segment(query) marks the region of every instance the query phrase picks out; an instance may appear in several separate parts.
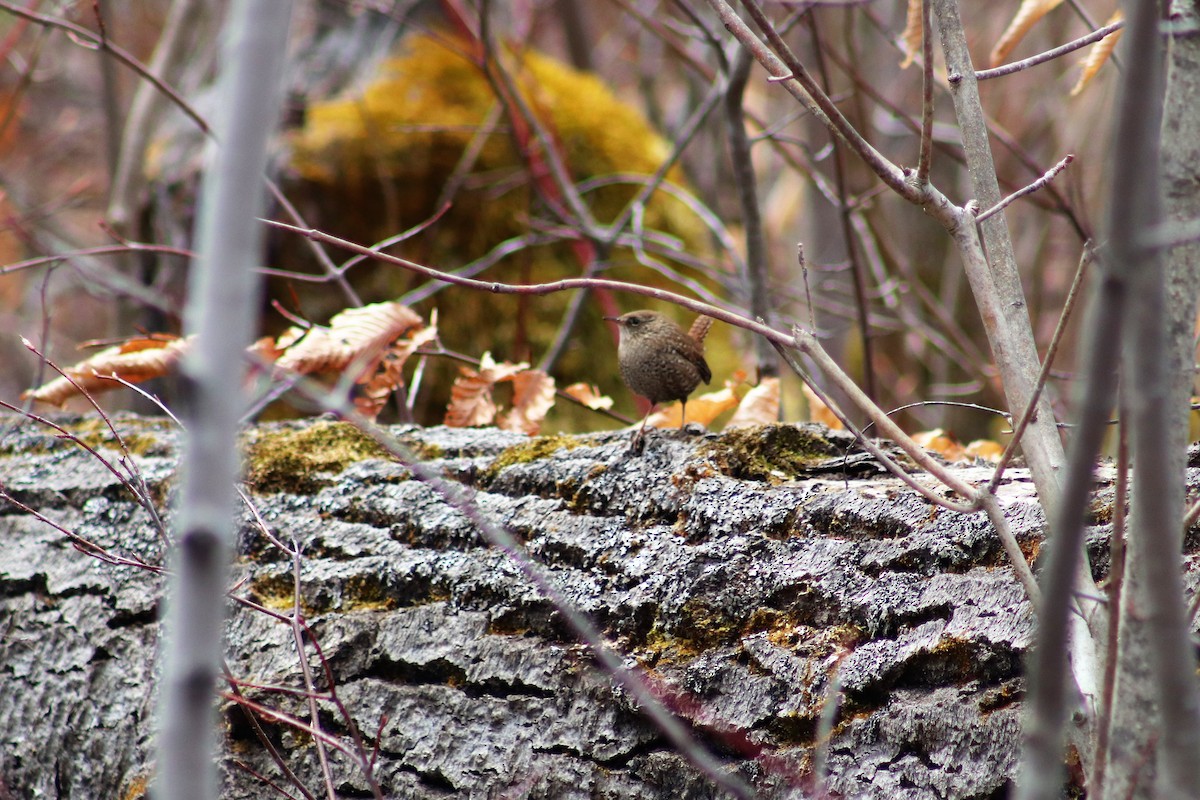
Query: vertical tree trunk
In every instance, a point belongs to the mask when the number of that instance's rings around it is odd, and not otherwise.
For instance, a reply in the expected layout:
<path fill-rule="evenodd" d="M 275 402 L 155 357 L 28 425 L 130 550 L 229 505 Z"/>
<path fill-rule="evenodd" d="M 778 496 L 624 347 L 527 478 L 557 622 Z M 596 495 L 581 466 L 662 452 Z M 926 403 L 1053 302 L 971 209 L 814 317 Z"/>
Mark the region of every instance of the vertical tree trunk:
<path fill-rule="evenodd" d="M 1200 754 L 1187 755 L 1189 732 L 1195 725 L 1168 723 L 1158 700 L 1164 690 L 1176 699 L 1177 713 L 1194 716 L 1195 689 L 1165 689 L 1161 672 L 1155 669 L 1155 656 L 1166 658 L 1173 637 L 1186 641 L 1186 633 L 1177 630 L 1178 636 L 1156 633 L 1155 620 L 1163 616 L 1151 592 L 1165 580 L 1177 587 L 1174 555 L 1180 551 L 1182 530 L 1148 531 L 1138 531 L 1139 519 L 1150 506 L 1166 510 L 1170 520 L 1181 519 L 1183 503 L 1182 481 L 1138 481 L 1135 473 L 1134 519 L 1119 617 L 1118 671 L 1113 704 L 1105 798 L 1192 797 L 1186 776 L 1171 775 L 1164 758 L 1163 745 L 1185 748 L 1177 760 L 1196 762 Z M 1164 382 L 1166 417 L 1159 422 L 1165 442 L 1161 455 L 1166 475 L 1182 476 L 1186 470 L 1189 406 L 1195 363 L 1193 335 L 1197 293 L 1200 289 L 1200 247 L 1193 245 L 1169 250 L 1164 256 L 1165 277 L 1166 357 Z M 1200 186 L 1194 173 L 1200 154 L 1200 43 L 1184 34 L 1171 40 L 1161 139 L 1161 173 L 1167 223 L 1200 217 Z M 1175 21 L 1198 22 L 1194 2 L 1175 2 L 1172 10 Z M 1158 554 L 1169 573 L 1164 577 L 1153 573 L 1152 547 L 1166 551 Z M 1137 364 L 1126 362 L 1130 379 Z"/>

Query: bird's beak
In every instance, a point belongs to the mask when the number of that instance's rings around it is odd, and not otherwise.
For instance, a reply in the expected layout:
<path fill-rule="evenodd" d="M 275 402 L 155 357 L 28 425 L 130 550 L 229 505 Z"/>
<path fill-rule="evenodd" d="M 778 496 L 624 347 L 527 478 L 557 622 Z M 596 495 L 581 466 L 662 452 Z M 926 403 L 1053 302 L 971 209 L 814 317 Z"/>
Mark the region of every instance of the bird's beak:
<path fill-rule="evenodd" d="M 620 324 L 620 317 L 615 317 L 606 316 L 602 318 L 607 321 L 611 321 Z"/>

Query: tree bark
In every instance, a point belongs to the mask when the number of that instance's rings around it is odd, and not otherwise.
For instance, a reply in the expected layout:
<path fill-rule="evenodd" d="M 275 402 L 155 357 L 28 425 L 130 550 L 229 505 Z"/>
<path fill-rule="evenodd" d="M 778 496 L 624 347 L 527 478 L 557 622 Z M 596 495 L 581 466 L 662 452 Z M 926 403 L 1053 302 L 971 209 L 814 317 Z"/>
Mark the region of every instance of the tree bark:
<path fill-rule="evenodd" d="M 815 798 L 811 763 L 824 758 L 829 795 L 860 798 L 995 797 L 1010 783 L 1017 761 L 1023 657 L 1033 638 L 1032 612 L 985 517 L 941 513 L 855 450 L 851 437 L 814 426 L 775 426 L 702 437 L 655 431 L 641 456 L 631 456 L 626 433 L 533 439 L 492 430 L 393 429 L 435 469 L 472 489 L 478 509 L 517 535 L 570 599 L 594 620 L 722 763 L 766 797 Z M 674 798 L 723 796 L 644 720 L 564 629 L 558 611 L 530 586 L 501 551 L 485 546 L 468 518 L 396 462 L 380 458 L 334 464 L 309 436 L 348 426 L 318 421 L 255 429 L 247 433 L 254 504 L 274 537 L 301 546 L 300 606 L 331 670 L 339 698 L 374 758 L 374 775 L 388 797 Z M 0 553 L 0 682 L 0 779 L 13 796 L 137 797 L 149 778 L 161 576 L 146 569 L 108 564 L 72 548 L 65 535 L 21 508 L 9 507 L 3 517 L 6 546 Z M 0 455 L 0 484 L 10 497 L 113 554 L 161 564 L 162 541 L 120 483 L 90 453 L 15 419 Z M 232 592 L 286 618 L 231 602 L 225 659 L 249 698 L 278 711 L 307 720 L 306 699 L 260 688 L 303 685 L 288 616 L 294 601 L 292 562 L 245 514 Z M 288 784 L 239 707 L 223 702 L 222 798 L 277 797 L 239 763 L 282 785 Z M 160 421 L 118 419 L 151 489 L 165 499 L 175 483 L 178 435 Z M 998 496 L 1026 552 L 1037 552 L 1045 523 L 1027 470 L 1013 469 Z M 315 797 L 325 795 L 311 737 L 271 718 L 259 719 L 286 765 Z M 359 761 L 329 748 L 337 796 L 370 796 Z M 323 699 L 320 727 L 353 752 L 348 719 Z M 841 688 L 831 732 L 819 723 L 833 685 Z M 1093 561 L 1103 563 L 1105 527 L 1093 528 Z M 987 467 L 963 466 L 964 480 L 986 480 Z M 309 646 L 307 654 L 321 690 L 325 672 Z M 79 419 L 67 428 L 95 438 L 92 424 Z"/>

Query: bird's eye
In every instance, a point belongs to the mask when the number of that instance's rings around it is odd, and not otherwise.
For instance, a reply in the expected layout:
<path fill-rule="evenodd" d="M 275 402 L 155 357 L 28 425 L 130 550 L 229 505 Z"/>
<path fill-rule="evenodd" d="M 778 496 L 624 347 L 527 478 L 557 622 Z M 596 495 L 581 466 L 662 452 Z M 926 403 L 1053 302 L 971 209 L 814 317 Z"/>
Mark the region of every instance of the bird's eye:
<path fill-rule="evenodd" d="M 640 325 L 641 321 L 639 318 L 631 318 L 629 321 L 629 325 L 631 326 L 635 326 Z"/>

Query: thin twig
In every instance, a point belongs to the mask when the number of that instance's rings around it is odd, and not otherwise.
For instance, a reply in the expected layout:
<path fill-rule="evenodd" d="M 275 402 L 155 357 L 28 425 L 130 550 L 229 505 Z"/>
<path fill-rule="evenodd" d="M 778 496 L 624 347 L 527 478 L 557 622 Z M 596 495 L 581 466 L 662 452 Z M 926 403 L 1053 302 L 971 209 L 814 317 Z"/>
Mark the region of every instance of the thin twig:
<path fill-rule="evenodd" d="M 1086 242 L 1078 266 L 1053 335 L 1043 360 L 1034 389 L 1018 422 L 1014 427 L 1009 443 L 996 467 L 994 474 L 988 486 L 988 491 L 994 493 L 999 485 L 1007 466 L 1014 454 L 1028 425 L 1032 419 L 1048 378 L 1069 319 L 1073 311 L 1089 265 L 1095 256 L 1090 244 Z"/>
<path fill-rule="evenodd" d="M 932 18 L 930 0 L 922 0 L 922 120 L 917 174 L 916 179 L 918 186 L 924 186 L 928 181 L 932 157 L 934 104 L 933 89 L 934 84 L 933 67 L 933 40 L 931 28 Z"/>
<path fill-rule="evenodd" d="M 976 215 L 976 222 L 981 223 L 995 214 L 1001 211 L 1017 199 L 1032 193 L 1046 186 L 1074 160 L 1074 154 L 1068 154 L 1037 180 L 1025 187 L 1009 195 L 992 207 Z"/>
<path fill-rule="evenodd" d="M 250 725 L 254 728 L 256 735 L 276 765 L 284 775 L 308 800 L 316 800 L 303 784 L 288 765 L 276 746 L 263 728 L 258 718 L 249 708 L 248 704 L 242 704 L 241 708 Z M 226 681 L 229 685 L 231 694 L 237 697 L 245 698 L 240 687 L 240 682 L 235 679 L 227 664 L 223 660 L 222 669 Z"/>
<path fill-rule="evenodd" d="M 1049 61 L 1101 40 L 1123 28 L 1125 24 L 1124 21 L 1118 21 L 1087 34 L 1063 45 L 1022 60 L 986 70 L 975 72 L 976 80 L 981 81 L 1008 75 Z"/>
<path fill-rule="evenodd" d="M 1005 517 L 995 494 L 990 491 L 985 490 L 980 492 L 980 503 L 988 516 L 1023 588 L 1034 609 L 1041 608 L 1041 593 L 1034 575 Z"/>
<path fill-rule="evenodd" d="M 186 258 L 193 258 L 195 254 L 188 250 L 171 246 L 136 243 L 125 243 L 120 245 L 102 246 L 28 259 L 0 267 L 0 275 L 4 275 L 43 265 L 69 260 L 73 258 L 113 254 L 123 254 L 131 251 L 144 252 L 154 252 L 180 256 Z"/>
<path fill-rule="evenodd" d="M 838 418 L 849 432 L 853 434 L 860 445 L 869 453 L 888 471 L 931 503 L 955 512 L 971 514 L 979 510 L 978 504 L 973 502 L 976 493 L 969 485 L 951 475 L 922 448 L 901 432 L 899 437 L 912 443 L 912 450 L 904 449 L 921 466 L 930 465 L 930 473 L 970 502 L 964 503 L 954 503 L 918 481 L 905 470 L 855 424 L 811 377 L 803 366 L 795 357 L 788 346 L 776 345 L 776 349 L 796 374 L 800 376 L 814 393 Z M 853 387 L 858 396 L 862 396 L 861 390 L 846 377 L 845 381 L 834 380 L 839 389 L 845 390 L 848 385 Z M 805 348 L 811 343 L 806 340 L 806 347 L 797 343 L 791 346 L 812 357 L 812 353 Z M 889 419 L 887 426 L 892 433 L 900 431 Z M 794 328 L 798 338 L 806 335 L 800 329 Z M 848 392 L 852 400 L 856 399 L 854 392 Z M 823 359 L 814 358 L 820 367 Z"/>
<path fill-rule="evenodd" d="M 301 583 L 301 555 L 299 546 L 294 540 L 290 549 L 292 560 L 293 584 L 293 606 L 290 618 L 290 626 L 293 636 L 304 685 L 307 693 L 307 703 L 312 727 L 316 730 L 321 730 L 320 715 L 316 697 L 311 668 L 308 661 L 305 647 L 301 605 L 302 590 Z M 336 800 L 336 792 L 326 749 L 321 737 L 317 736 L 314 740 L 327 794 L 328 800 Z"/>
<path fill-rule="evenodd" d="M 151 82 L 155 87 L 174 102 L 185 114 L 189 116 L 204 133 L 209 134 L 210 130 L 206 121 L 171 87 L 160 79 L 135 57 L 127 51 L 87 29 L 63 19 L 35 13 L 12 3 L 0 0 L 0 10 L 45 26 L 62 30 L 69 34 L 68 38 L 79 44 L 111 53 L 119 61 L 140 76 Z"/>
<path fill-rule="evenodd" d="M 1114 501 L 1113 526 L 1110 537 L 1108 582 L 1106 588 L 1107 600 L 1111 613 L 1107 648 L 1109 655 L 1105 662 L 1100 707 L 1097 722 L 1097 733 L 1093 771 L 1088 788 L 1101 797 L 1105 796 L 1105 783 L 1113 721 L 1115 690 L 1119 661 L 1120 622 L 1122 616 L 1119 612 L 1125 575 L 1125 544 L 1129 457 L 1128 426 L 1123 424 L 1119 427 L 1118 440 L 1117 471 Z M 1123 407 L 1119 416 L 1124 419 L 1128 418 Z"/>
<path fill-rule="evenodd" d="M 866 395 L 874 402 L 880 401 L 876 384 L 874 347 L 871 335 L 871 309 L 868 294 L 867 280 L 859 250 L 855 243 L 854 228 L 850 219 L 854 212 L 850 206 L 844 149 L 836 139 L 833 144 L 833 165 L 837 199 L 836 208 L 840 225 L 840 232 L 849 265 L 856 313 L 855 318 L 861 352 L 863 387 Z M 814 39 L 817 69 L 821 77 L 822 88 L 828 93 L 831 88 L 831 82 L 825 62 L 824 53 L 825 49 L 815 15 L 811 9 L 804 14 Z"/>

